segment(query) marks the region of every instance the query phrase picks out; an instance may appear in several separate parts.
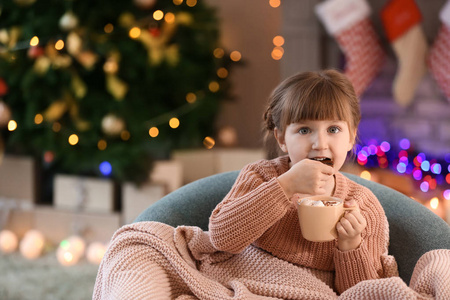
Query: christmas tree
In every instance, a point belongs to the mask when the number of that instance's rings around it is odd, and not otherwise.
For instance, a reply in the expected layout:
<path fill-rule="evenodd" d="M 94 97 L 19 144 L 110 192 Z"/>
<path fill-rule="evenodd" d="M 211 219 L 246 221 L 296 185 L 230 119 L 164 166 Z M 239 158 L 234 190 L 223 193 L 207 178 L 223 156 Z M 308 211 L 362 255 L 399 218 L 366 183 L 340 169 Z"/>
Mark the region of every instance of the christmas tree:
<path fill-rule="evenodd" d="M 0 102 L 4 108 L 0 113 L 10 122 L 1 129 L 7 152 L 32 154 L 41 159 L 45 167 L 69 174 L 104 175 L 120 180 L 146 180 L 153 158 L 167 158 L 172 149 L 200 146 L 205 138 L 214 134 L 214 120 L 221 100 L 226 97 L 230 60 L 219 44 L 218 20 L 214 10 L 202 1 L 192 0 L 136 0 L 132 1 L 76 0 L 4 0 L 0 6 Z"/>

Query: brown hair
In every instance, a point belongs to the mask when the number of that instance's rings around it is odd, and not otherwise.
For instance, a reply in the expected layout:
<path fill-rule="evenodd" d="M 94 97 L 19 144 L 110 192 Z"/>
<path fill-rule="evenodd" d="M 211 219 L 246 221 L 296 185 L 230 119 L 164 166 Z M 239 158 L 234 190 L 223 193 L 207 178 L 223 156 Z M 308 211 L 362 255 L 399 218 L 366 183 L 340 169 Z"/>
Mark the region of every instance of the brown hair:
<path fill-rule="evenodd" d="M 354 133 L 357 129 L 361 118 L 359 100 L 351 83 L 345 75 L 335 70 L 322 70 L 322 71 L 298 73 L 286 79 L 275 88 L 270 97 L 268 105 L 264 114 L 264 120 L 266 132 L 266 140 L 272 131 L 276 128 L 284 135 L 286 128 L 289 124 L 305 120 L 342 120 L 347 122 L 350 130 L 351 137 L 355 139 Z"/>

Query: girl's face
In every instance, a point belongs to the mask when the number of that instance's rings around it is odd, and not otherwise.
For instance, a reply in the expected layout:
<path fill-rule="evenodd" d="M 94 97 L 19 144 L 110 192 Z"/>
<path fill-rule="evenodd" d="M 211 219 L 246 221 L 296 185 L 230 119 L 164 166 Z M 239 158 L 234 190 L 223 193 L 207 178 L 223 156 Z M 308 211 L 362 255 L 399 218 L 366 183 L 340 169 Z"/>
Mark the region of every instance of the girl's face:
<path fill-rule="evenodd" d="M 322 159 L 327 158 L 332 160 L 334 169 L 338 171 L 343 165 L 347 156 L 347 152 L 352 149 L 356 132 L 351 136 L 347 122 L 343 121 L 323 120 L 307 120 L 297 123 L 292 123 L 286 127 L 284 136 L 275 127 L 275 136 L 282 151 L 289 154 L 291 162 L 291 166 L 296 163 L 304 159 Z"/>

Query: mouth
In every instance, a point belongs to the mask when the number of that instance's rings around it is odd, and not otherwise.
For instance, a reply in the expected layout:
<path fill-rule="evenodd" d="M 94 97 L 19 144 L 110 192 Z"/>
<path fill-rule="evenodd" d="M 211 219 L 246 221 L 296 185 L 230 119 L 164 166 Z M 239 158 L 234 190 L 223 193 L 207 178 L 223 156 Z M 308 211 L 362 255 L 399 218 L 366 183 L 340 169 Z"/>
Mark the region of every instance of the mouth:
<path fill-rule="evenodd" d="M 316 157 L 314 158 L 309 158 L 312 160 L 318 161 L 329 166 L 333 167 L 334 163 L 332 159 L 325 157 Z"/>

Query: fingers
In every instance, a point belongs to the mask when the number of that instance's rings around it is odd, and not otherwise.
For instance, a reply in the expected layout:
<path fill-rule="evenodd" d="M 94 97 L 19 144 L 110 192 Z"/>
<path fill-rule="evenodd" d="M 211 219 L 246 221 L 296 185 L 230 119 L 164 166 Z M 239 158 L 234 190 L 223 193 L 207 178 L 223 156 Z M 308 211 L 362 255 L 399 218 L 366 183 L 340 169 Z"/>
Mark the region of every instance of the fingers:
<path fill-rule="evenodd" d="M 349 237 L 353 237 L 361 233 L 366 228 L 367 224 L 366 220 L 365 219 L 362 215 L 362 214 L 356 211 L 351 211 L 353 212 L 346 213 L 344 217 L 341 218 L 336 227 L 337 231 L 342 235 Z"/>

